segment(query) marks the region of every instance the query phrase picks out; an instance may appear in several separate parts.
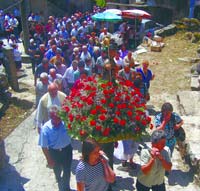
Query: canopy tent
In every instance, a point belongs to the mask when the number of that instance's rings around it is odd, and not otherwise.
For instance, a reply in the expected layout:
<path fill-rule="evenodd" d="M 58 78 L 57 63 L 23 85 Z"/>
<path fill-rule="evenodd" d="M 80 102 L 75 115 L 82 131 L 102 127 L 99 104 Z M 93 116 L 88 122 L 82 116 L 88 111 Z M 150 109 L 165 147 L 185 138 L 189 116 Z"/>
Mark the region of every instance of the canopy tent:
<path fill-rule="evenodd" d="M 113 13 L 109 12 L 100 12 L 102 13 L 97 13 L 92 16 L 91 18 L 95 21 L 100 21 L 115 22 L 122 21 L 122 17 Z"/>
<path fill-rule="evenodd" d="M 136 41 L 137 27 L 139 21 L 139 24 L 142 19 L 147 19 L 151 18 L 151 14 L 150 14 L 147 12 L 143 10 L 135 9 L 131 10 L 123 10 L 121 14 L 122 18 L 125 19 L 126 19 L 134 21 L 135 29 L 135 36 L 134 47 L 136 47 Z"/>

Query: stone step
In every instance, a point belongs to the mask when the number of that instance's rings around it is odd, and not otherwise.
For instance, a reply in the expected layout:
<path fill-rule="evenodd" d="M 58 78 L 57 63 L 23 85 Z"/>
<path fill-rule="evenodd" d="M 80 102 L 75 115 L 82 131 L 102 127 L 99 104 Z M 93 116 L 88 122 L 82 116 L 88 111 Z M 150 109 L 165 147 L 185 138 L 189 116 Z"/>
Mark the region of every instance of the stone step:
<path fill-rule="evenodd" d="M 200 77 L 199 79 L 200 76 L 198 75 L 192 75 L 191 78 L 191 90 L 194 91 L 199 91 L 200 89 L 200 85 L 199 81 Z"/>

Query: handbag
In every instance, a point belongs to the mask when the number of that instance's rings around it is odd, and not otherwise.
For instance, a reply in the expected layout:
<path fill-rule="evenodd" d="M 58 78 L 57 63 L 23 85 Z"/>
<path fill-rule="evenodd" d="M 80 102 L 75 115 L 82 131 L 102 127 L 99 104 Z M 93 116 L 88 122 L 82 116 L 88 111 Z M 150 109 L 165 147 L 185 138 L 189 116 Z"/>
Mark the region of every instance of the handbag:
<path fill-rule="evenodd" d="M 186 136 L 185 131 L 183 128 L 183 127 L 178 128 L 180 129 L 174 130 L 174 135 L 177 140 L 177 141 L 181 141 L 181 142 L 185 141 Z"/>

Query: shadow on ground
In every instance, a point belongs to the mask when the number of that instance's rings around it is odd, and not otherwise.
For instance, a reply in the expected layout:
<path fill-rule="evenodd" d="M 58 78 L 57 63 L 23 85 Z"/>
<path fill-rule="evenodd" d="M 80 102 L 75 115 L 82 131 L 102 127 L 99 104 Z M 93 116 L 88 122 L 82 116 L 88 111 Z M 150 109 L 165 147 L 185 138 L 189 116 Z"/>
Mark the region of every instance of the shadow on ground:
<path fill-rule="evenodd" d="M 190 183 L 194 181 L 194 173 L 192 169 L 189 169 L 191 170 L 185 172 L 180 170 L 172 170 L 169 175 L 168 180 L 169 185 L 177 185 L 177 184 L 183 187 L 185 187 Z"/>
<path fill-rule="evenodd" d="M 4 157 L 2 155 L 4 162 L 4 166 L 0 168 L 0 190 L 3 191 L 25 191 L 25 188 L 24 190 L 23 185 L 29 181 L 30 179 L 25 178 L 20 176 L 20 174 L 16 171 L 15 167 L 10 164 L 9 163 L 9 158 L 6 154 Z M 5 155 L 5 150 L 4 143 L 1 143 L 1 149 L 4 149 L 4 153 Z M 2 150 L 1 151 L 2 153 Z"/>
<path fill-rule="evenodd" d="M 16 97 L 12 97 L 11 99 L 11 103 L 13 103 L 13 105 L 17 106 L 23 109 L 31 109 L 33 106 L 33 102 L 27 101 L 28 100 L 19 99 Z"/>

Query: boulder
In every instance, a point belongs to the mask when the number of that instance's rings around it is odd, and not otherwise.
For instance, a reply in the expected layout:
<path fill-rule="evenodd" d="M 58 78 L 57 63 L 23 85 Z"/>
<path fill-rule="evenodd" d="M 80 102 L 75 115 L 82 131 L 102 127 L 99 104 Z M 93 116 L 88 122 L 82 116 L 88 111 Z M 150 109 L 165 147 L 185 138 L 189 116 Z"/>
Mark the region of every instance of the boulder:
<path fill-rule="evenodd" d="M 177 94 L 177 99 L 179 103 L 179 111 L 181 115 L 185 115 L 188 116 L 188 115 L 195 116 L 200 116 L 200 92 L 194 91 L 179 91 Z"/>
<path fill-rule="evenodd" d="M 22 54 L 21 58 L 22 56 L 22 63 L 31 63 L 30 56 L 26 54 Z"/>

